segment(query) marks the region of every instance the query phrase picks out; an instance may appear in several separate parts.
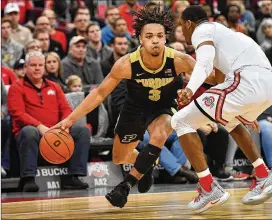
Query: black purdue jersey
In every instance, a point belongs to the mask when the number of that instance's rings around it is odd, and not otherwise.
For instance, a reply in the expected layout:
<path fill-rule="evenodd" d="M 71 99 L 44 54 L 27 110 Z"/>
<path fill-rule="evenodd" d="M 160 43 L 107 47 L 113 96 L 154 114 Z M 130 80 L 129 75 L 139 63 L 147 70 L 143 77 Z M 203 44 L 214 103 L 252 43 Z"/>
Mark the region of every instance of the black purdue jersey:
<path fill-rule="evenodd" d="M 176 74 L 174 63 L 174 58 L 175 50 L 167 47 L 165 47 L 163 64 L 159 69 L 155 70 L 150 70 L 144 66 L 140 53 L 140 46 L 136 51 L 130 54 L 130 59 L 131 65 L 132 75 L 131 79 L 127 80 L 127 86 L 128 94 L 127 98 L 134 102 L 134 103 L 144 107 L 155 107 L 159 106 L 164 107 L 169 107 L 173 106 L 174 100 L 177 96 L 177 90 L 182 88 L 182 80 L 181 76 Z"/>

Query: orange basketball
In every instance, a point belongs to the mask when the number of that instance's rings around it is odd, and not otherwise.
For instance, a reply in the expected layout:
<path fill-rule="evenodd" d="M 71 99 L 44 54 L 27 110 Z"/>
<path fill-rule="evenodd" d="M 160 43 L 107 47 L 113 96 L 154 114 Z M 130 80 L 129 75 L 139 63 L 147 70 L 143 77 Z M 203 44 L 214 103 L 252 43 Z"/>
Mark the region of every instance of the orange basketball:
<path fill-rule="evenodd" d="M 60 129 L 54 129 L 47 131 L 43 136 L 40 141 L 40 152 L 43 158 L 47 161 L 53 164 L 60 164 L 65 162 L 70 159 L 74 151 L 74 141 L 71 135 L 68 133 Z"/>

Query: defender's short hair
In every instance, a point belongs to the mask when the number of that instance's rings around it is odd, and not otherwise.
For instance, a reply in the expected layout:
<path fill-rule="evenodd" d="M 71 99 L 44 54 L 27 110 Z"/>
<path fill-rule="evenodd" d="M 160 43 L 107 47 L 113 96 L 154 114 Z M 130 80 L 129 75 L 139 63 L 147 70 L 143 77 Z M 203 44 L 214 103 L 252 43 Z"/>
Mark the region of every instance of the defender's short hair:
<path fill-rule="evenodd" d="M 182 13 L 182 19 L 185 20 L 189 20 L 195 23 L 199 23 L 203 21 L 208 21 L 208 16 L 206 12 L 202 7 L 197 5 L 193 5 L 185 9 Z"/>

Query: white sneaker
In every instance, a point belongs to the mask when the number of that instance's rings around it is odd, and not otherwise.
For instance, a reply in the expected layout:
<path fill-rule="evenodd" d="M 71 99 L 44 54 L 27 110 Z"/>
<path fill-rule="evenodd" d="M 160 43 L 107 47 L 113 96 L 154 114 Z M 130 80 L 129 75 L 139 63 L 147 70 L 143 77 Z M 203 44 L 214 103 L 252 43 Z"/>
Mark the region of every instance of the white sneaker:
<path fill-rule="evenodd" d="M 264 178 L 257 178 L 252 180 L 252 184 L 250 188 L 250 191 L 243 197 L 242 202 L 243 204 L 248 205 L 257 205 L 263 203 L 271 197 L 272 197 L 272 171 L 269 171 L 268 173 L 268 177 Z"/>
<path fill-rule="evenodd" d="M 229 199 L 230 195 L 230 194 L 223 189 L 217 182 L 216 180 L 213 180 L 213 182 L 211 186 L 212 190 L 210 192 L 206 192 L 198 183 L 198 187 L 199 186 L 197 190 L 198 190 L 199 194 L 195 199 L 188 204 L 188 208 L 195 213 L 201 213 L 207 210 L 212 208 L 212 207 L 220 205 L 224 203 Z"/>

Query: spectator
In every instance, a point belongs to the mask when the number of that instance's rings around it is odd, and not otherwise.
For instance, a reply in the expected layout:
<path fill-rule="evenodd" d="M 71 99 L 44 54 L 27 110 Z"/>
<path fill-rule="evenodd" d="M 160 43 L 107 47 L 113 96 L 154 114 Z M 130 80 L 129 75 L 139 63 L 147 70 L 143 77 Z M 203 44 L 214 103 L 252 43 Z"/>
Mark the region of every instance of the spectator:
<path fill-rule="evenodd" d="M 69 90 L 64 81 L 63 76 L 63 70 L 60 58 L 57 53 L 53 52 L 51 52 L 47 54 L 45 58 L 45 69 L 46 73 L 45 77 L 49 80 L 53 81 L 59 84 L 59 85 L 62 89 L 64 93 L 68 93 L 69 91 Z"/>
<path fill-rule="evenodd" d="M 115 35 L 125 35 L 127 37 L 128 41 L 128 50 L 129 52 L 133 51 L 137 46 L 138 48 L 139 43 L 137 39 L 133 38 L 131 38 L 130 34 L 129 34 L 126 21 L 122 18 L 117 18 L 115 21 L 113 26 Z M 114 39 L 114 36 L 113 37 Z M 112 39 L 111 40 L 112 42 Z"/>
<path fill-rule="evenodd" d="M 12 39 L 21 44 L 21 45 L 25 45 L 26 43 L 32 39 L 32 35 L 29 29 L 19 24 L 20 16 L 19 12 L 21 11 L 16 3 L 8 3 L 5 8 L 4 11 L 5 17 L 11 21 L 12 27 L 12 36 L 11 34 Z"/>
<path fill-rule="evenodd" d="M 262 42 L 260 46 L 261 46 L 262 50 L 265 52 L 271 48 L 272 46 L 272 18 L 266 18 L 268 19 L 263 19 L 262 23 L 261 23 L 260 27 L 262 30 L 265 36 L 265 38 L 263 42 Z"/>
<path fill-rule="evenodd" d="M 64 57 L 64 53 L 62 48 L 60 44 L 57 42 L 51 39 L 48 31 L 43 29 L 42 30 L 38 29 L 34 32 L 33 37 L 36 39 L 40 41 L 40 43 L 42 51 L 45 55 L 50 52 L 55 52 L 62 58 Z"/>
<path fill-rule="evenodd" d="M 112 43 L 113 52 L 111 56 L 100 62 L 104 77 L 106 77 L 109 73 L 113 65 L 118 59 L 128 53 L 128 40 L 125 35 L 116 35 L 113 40 Z"/>
<path fill-rule="evenodd" d="M 95 60 L 91 58 L 86 57 L 86 48 L 87 42 L 85 38 L 81 36 L 77 36 L 72 38 L 70 42 L 69 50 L 69 54 L 62 60 L 62 64 L 64 69 L 64 79 L 66 79 L 71 75 L 78 75 L 81 79 L 83 83 L 83 85 L 100 84 L 102 81 L 104 77 L 100 66 L 98 62 Z"/>
<path fill-rule="evenodd" d="M 214 13 L 210 5 L 209 4 L 205 4 L 203 5 L 202 6 L 202 7 L 206 12 L 208 16 L 210 22 L 213 22 L 214 20 Z"/>
<path fill-rule="evenodd" d="M 254 33 L 256 28 L 256 21 L 254 15 L 250 10 L 246 10 L 245 3 L 245 1 L 243 0 L 229 0 L 228 2 L 229 6 L 231 4 L 238 5 L 240 7 L 241 13 L 240 22 L 245 25 L 246 28 L 248 28 L 249 32 Z"/>
<path fill-rule="evenodd" d="M 24 59 L 21 59 L 17 61 L 14 66 L 14 72 L 17 78 L 17 79 L 21 79 L 24 78 L 25 75 L 24 70 L 24 66 L 25 62 Z"/>
<path fill-rule="evenodd" d="M 107 8 L 105 14 L 106 19 L 105 19 L 107 24 L 106 26 L 102 28 L 102 41 L 104 44 L 108 44 L 110 42 L 114 35 L 114 30 L 113 26 L 116 19 L 120 17 L 119 9 L 115 6 L 111 6 Z"/>
<path fill-rule="evenodd" d="M 16 81 L 16 76 L 12 69 L 9 68 L 1 65 L 1 76 L 3 81 L 6 86 L 8 86 L 12 84 Z"/>
<path fill-rule="evenodd" d="M 88 42 L 87 49 L 87 57 L 90 57 L 98 61 L 106 59 L 112 54 L 112 49 L 108 46 L 104 44 L 103 43 L 101 37 L 101 31 L 99 26 L 97 25 L 99 24 L 91 23 L 93 24 L 89 24 L 86 30 L 87 38 Z"/>
<path fill-rule="evenodd" d="M 4 9 L 8 3 L 14 3 L 18 5 L 19 9 L 19 22 L 21 25 L 26 24 L 24 25 L 29 26 L 33 28 L 34 26 L 35 12 L 33 9 L 34 9 L 33 2 L 32 0 L 2 0 L 1 3 L 1 8 Z"/>
<path fill-rule="evenodd" d="M 10 118 L 8 114 L 7 107 L 7 92 L 4 84 L 2 79 L 1 81 L 1 176 L 2 178 L 6 176 L 8 171 L 10 167 L 9 150 L 9 143 L 11 127 L 10 124 Z"/>
<path fill-rule="evenodd" d="M 272 140 L 272 106 L 265 111 L 265 112 L 259 116 L 258 120 L 260 128 L 261 134 L 261 143 L 264 153 L 264 155 L 266 159 L 267 165 L 269 169 L 272 169 L 272 150 L 271 146 Z"/>
<path fill-rule="evenodd" d="M 72 75 L 68 77 L 66 81 L 68 87 L 70 92 L 81 92 L 83 87 L 82 82 L 82 80 L 76 75 Z"/>
<path fill-rule="evenodd" d="M 133 36 L 134 34 L 134 30 L 132 26 L 133 22 L 133 14 L 132 16 L 131 11 L 138 11 L 143 8 L 138 2 L 137 0 L 125 0 L 127 1 L 119 6 L 120 16 L 125 19 L 127 24 L 129 33 Z"/>
<path fill-rule="evenodd" d="M 173 30 L 170 36 L 170 43 L 175 42 L 179 42 L 183 44 L 185 44 L 186 43 L 185 38 L 182 31 L 182 26 L 180 25 L 176 25 Z"/>
<path fill-rule="evenodd" d="M 75 27 L 72 31 L 67 34 L 67 48 L 70 46 L 68 45 L 71 39 L 75 36 L 79 36 L 86 37 L 86 30 L 89 23 L 89 16 L 82 14 L 77 14 L 75 17 L 74 21 L 74 25 Z"/>
<path fill-rule="evenodd" d="M 239 24 L 239 19 L 241 15 L 241 11 L 239 6 L 237 5 L 229 5 L 227 9 L 227 15 L 228 27 L 233 30 L 237 32 L 240 32 L 245 34 L 248 35 L 248 30 L 243 24 Z"/>
<path fill-rule="evenodd" d="M 185 48 L 183 44 L 179 42 L 172 42 L 174 43 L 170 43 L 169 46 L 182 53 L 186 53 L 186 52 Z"/>
<path fill-rule="evenodd" d="M 37 169 L 37 163 L 39 152 L 39 143 L 40 139 L 49 128 L 60 121 L 71 113 L 71 109 L 59 85 L 56 83 L 43 78 L 45 63 L 44 55 L 41 52 L 35 51 L 26 55 L 25 68 L 26 76 L 11 86 L 8 96 L 8 109 L 12 118 L 13 128 L 20 159 L 20 175 L 19 190 L 25 192 L 37 192 L 39 189 L 35 182 L 35 177 Z M 84 189 L 88 188 L 88 184 L 82 182 L 77 177 L 86 175 L 88 155 L 90 143 L 90 132 L 88 128 L 82 125 L 73 125 L 69 131 L 75 142 L 75 150 L 71 158 L 67 163 L 69 175 L 62 179 L 61 186 L 64 189 Z"/>
<path fill-rule="evenodd" d="M 49 9 L 47 9 L 43 11 L 42 15 L 48 18 L 49 22 L 49 28 L 50 38 L 56 41 L 62 45 L 62 48 L 65 53 L 66 51 L 67 41 L 66 36 L 62 31 L 56 30 L 55 26 L 56 24 L 56 16 L 54 11 Z M 38 24 L 38 20 L 37 19 L 36 24 Z M 38 18 L 41 19 L 41 18 L 42 17 Z"/>
<path fill-rule="evenodd" d="M 11 27 L 11 23 L 10 21 L 6 19 L 2 19 L 1 24 L 1 41 L 2 39 L 1 46 L 1 65 L 6 66 L 10 68 L 13 68 L 15 63 L 21 56 L 23 51 L 23 47 L 18 43 L 12 39 L 11 38 L 11 31 L 12 31 Z"/>
<path fill-rule="evenodd" d="M 190 170 L 190 164 L 187 159 L 180 145 L 177 135 L 175 131 L 173 131 L 166 141 L 165 146 L 162 147 L 162 150 L 159 157 L 159 164 L 163 167 L 164 167 L 171 177 L 170 179 L 171 183 L 185 183 L 188 181 L 191 183 L 196 183 L 199 181 L 195 172 Z M 149 138 L 149 133 L 146 131 L 144 135 L 143 139 L 137 146 L 138 149 L 141 150 L 148 144 Z"/>
<path fill-rule="evenodd" d="M 36 39 L 32 39 L 32 40 L 26 43 L 24 47 L 24 49 L 22 55 L 20 59 L 26 60 L 25 59 L 25 55 L 28 53 L 32 51 L 38 51 L 42 52 L 41 45 L 40 41 Z"/>
<path fill-rule="evenodd" d="M 256 19 L 257 19 L 256 23 L 257 31 L 256 35 L 257 41 L 260 45 L 261 44 L 265 38 L 265 37 L 261 28 L 260 25 L 264 18 L 272 18 L 272 4 L 271 0 L 263 0 L 259 2 L 260 12 L 256 14 Z"/>
<path fill-rule="evenodd" d="M 215 14 L 214 20 L 215 22 L 220 23 L 225 26 L 228 27 L 228 23 L 226 18 L 224 14 L 217 14 L 216 16 Z"/>

